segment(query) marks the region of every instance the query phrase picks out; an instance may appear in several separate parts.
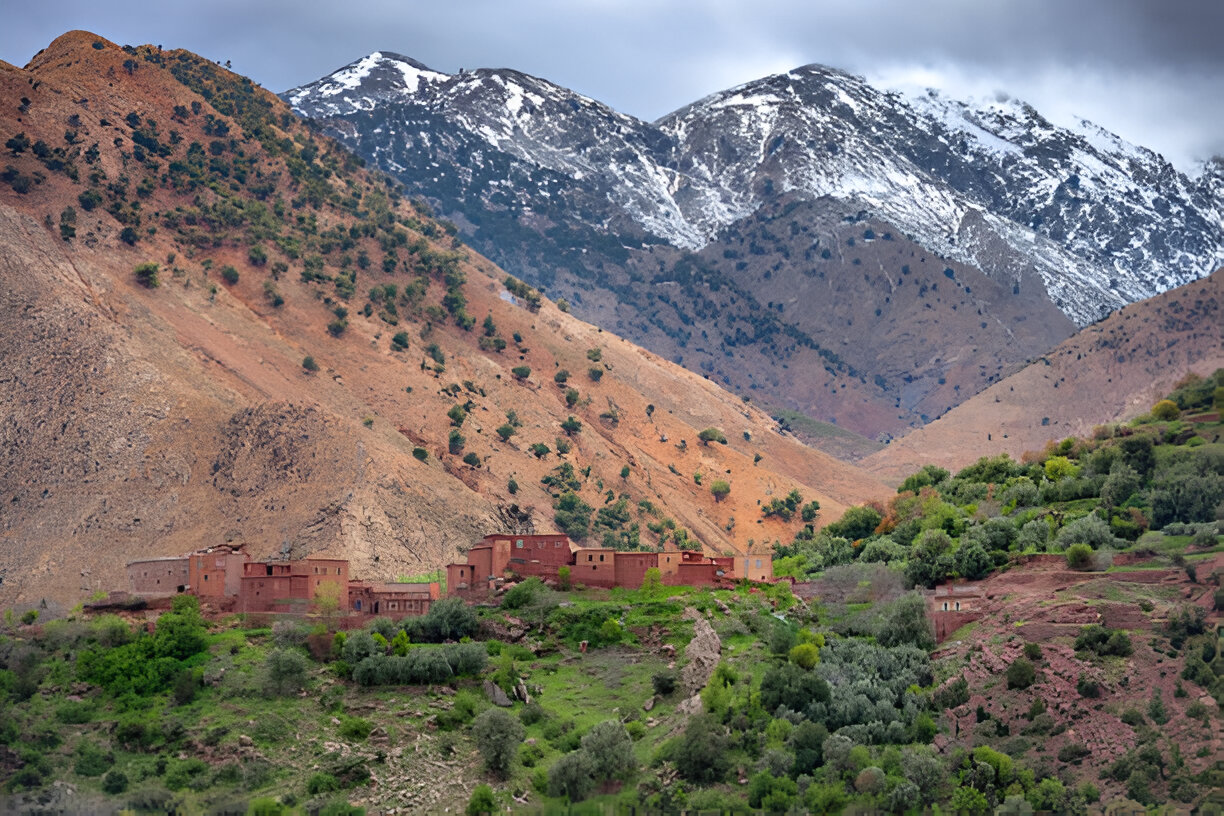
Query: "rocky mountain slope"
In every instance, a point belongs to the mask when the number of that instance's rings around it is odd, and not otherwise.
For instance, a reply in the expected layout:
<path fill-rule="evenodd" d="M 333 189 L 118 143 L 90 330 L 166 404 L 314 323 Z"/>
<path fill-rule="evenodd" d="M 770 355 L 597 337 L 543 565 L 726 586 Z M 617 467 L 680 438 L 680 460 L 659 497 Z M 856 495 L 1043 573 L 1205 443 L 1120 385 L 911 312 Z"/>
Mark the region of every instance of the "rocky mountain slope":
<path fill-rule="evenodd" d="M 1119 310 L 1104 320 L 1077 333 L 1029 365 L 956 407 L 943 417 L 863 459 L 862 465 L 896 483 L 925 463 L 934 463 L 956 471 L 983 456 L 1006 452 L 1017 458 L 1026 451 L 1039 451 L 1047 442 L 1074 436 L 1091 437 L 1095 425 L 1131 419 L 1146 411 L 1189 372 L 1203 377 L 1224 366 L 1224 268 L 1203 279 Z"/>
<path fill-rule="evenodd" d="M 123 585 L 123 562 L 223 541 L 247 542 L 256 557 L 326 553 L 350 558 L 354 573 L 378 580 L 435 569 L 500 522 L 510 502 L 529 510 L 538 527 L 551 528 L 558 494 L 571 491 L 587 507 L 588 539 L 675 546 L 689 539 L 716 551 L 743 550 L 794 533 L 777 519 L 760 520 L 760 501 L 797 489 L 831 515 L 880 491 L 880 481 L 778 434 L 769 415 L 705 380 L 560 310 L 459 243 L 424 210 L 401 200 L 390 183 L 330 140 L 314 134 L 271 94 L 189 52 L 122 47 L 83 31 L 58 38 L 24 69 L 0 63 L 0 141 L 5 143 L 0 201 L 0 398 L 8 408 L 0 422 L 0 605 L 73 604 L 93 592 Z M 699 445 L 698 430 L 723 428 L 728 444 Z M 730 495 L 717 503 L 708 488 L 715 477 L 730 482 Z"/>
<path fill-rule="evenodd" d="M 1122 305 L 1199 278 L 1224 262 L 1224 237 L 1217 173 L 1188 178 L 1156 155 L 1083 122 L 1075 129 L 1057 128 L 1021 102 L 1005 101 L 973 106 L 932 95 L 908 99 L 832 69 L 812 65 L 712 95 L 653 123 L 642 122 L 552 83 L 505 69 L 445 75 L 389 52 L 377 52 L 316 82 L 284 93 L 299 114 L 311 118 L 436 206 L 478 248 L 515 273 L 572 302 L 576 312 L 740 391 L 756 387 L 758 401 L 843 425 L 868 436 L 888 437 L 937 416 L 1071 333 Z M 899 390 L 891 371 L 872 367 L 871 361 L 893 356 L 895 345 L 884 338 L 920 334 L 937 346 L 958 343 L 956 321 L 933 320 L 921 329 L 893 309 L 857 311 L 859 325 L 875 328 L 845 336 L 834 323 L 823 335 L 793 316 L 811 311 L 813 325 L 830 326 L 821 306 L 844 312 L 891 296 L 903 263 L 865 286 L 844 241 L 863 238 L 832 226 L 862 222 L 954 273 L 971 268 L 994 283 L 971 288 L 986 325 L 977 327 L 975 368 L 990 374 L 965 377 L 928 355 Z M 768 270 L 776 288 L 793 292 L 818 271 L 855 291 L 777 311 L 778 300 L 760 292 L 759 276 Z M 766 319 L 778 329 L 744 341 L 732 326 Z M 1022 312 L 1044 327 L 1018 335 L 1007 329 Z M 734 287 L 733 303 L 711 299 L 706 288 Z M 820 383 L 794 383 L 795 370 L 813 371 Z M 791 358 L 807 347 L 828 365 Z M 790 240 L 806 225 L 806 246 Z M 734 260 L 712 273 L 710 260 Z M 778 347 L 779 332 L 798 341 Z"/>

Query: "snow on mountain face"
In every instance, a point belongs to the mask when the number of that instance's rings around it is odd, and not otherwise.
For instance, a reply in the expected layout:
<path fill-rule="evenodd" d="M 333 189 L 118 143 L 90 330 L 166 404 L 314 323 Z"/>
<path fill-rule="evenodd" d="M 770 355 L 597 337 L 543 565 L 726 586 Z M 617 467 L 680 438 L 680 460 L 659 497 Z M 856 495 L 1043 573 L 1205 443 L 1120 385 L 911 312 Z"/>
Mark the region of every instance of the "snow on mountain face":
<path fill-rule="evenodd" d="M 1013 101 L 971 105 L 932 94 L 906 97 L 877 90 L 856 77 L 818 66 L 807 66 L 712 95 L 650 124 L 550 83 L 513 71 L 491 69 L 449 76 L 383 51 L 285 95 L 300 115 L 317 118 L 355 149 L 400 177 L 409 187 L 476 222 L 493 212 L 524 222 L 566 225 L 635 243 L 665 243 L 696 250 L 779 193 L 845 201 L 849 210 L 866 209 L 933 251 L 1018 283 L 1021 273 L 1038 273 L 1055 304 L 1082 326 L 1115 308 L 1201 277 L 1224 263 L 1224 211 L 1218 162 L 1192 181 L 1151 151 L 1133 146 L 1087 121 L 1070 130 L 1053 126 L 1029 106 Z"/>

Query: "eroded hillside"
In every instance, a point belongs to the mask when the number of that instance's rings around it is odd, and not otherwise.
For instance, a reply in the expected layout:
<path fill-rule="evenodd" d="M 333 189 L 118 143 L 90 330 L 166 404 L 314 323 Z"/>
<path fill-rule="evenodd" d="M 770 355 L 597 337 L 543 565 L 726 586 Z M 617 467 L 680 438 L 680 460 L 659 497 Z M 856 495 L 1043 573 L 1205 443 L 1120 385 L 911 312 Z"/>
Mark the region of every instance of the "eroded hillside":
<path fill-rule="evenodd" d="M 1208 277 L 1123 309 L 1074 335 L 1015 374 L 995 384 L 931 424 L 913 432 L 864 460 L 865 467 L 897 482 L 926 462 L 953 469 L 964 467 L 981 456 L 1005 452 L 1016 456 L 1068 436 L 1091 436 L 1094 425 L 1132 418 L 1146 411 L 1189 372 L 1205 376 L 1224 365 L 1224 270 Z"/>
<path fill-rule="evenodd" d="M 0 450 L 0 604 L 72 603 L 96 591 L 122 585 L 124 561 L 224 541 L 245 541 L 256 555 L 324 553 L 349 557 L 356 574 L 383 579 L 435 569 L 499 522 L 499 508 L 512 502 L 530 510 L 537 526 L 551 529 L 558 494 L 571 491 L 589 508 L 586 540 L 673 547 L 692 539 L 711 550 L 741 550 L 794 534 L 782 521 L 761 519 L 760 500 L 798 489 L 829 516 L 880 491 L 879 481 L 778 434 L 767 414 L 703 379 L 565 313 L 502 273 L 336 144 L 311 132 L 269 93 L 193 54 L 150 47 L 122 48 L 84 31 L 58 38 L 24 69 L 0 65 L 0 137 L 7 142 L 0 198 L 1 397 L 6 405 Z M 728 444 L 702 445 L 697 433 L 708 426 L 723 430 Z M 730 495 L 717 503 L 709 489 L 714 478 L 730 482 Z"/>

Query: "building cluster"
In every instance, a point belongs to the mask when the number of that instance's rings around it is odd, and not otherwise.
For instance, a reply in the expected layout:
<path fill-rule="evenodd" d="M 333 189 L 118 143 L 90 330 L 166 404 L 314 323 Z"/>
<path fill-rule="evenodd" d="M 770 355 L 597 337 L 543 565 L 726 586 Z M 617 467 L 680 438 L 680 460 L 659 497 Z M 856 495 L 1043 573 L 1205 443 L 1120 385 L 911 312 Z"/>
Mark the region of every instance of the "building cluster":
<path fill-rule="evenodd" d="M 730 556 L 711 556 L 691 551 L 644 552 L 580 547 L 561 534 L 527 535 L 496 534 L 487 536 L 468 550 L 466 562 L 447 565 L 447 594 L 472 597 L 487 593 L 508 578 L 537 577 L 547 581 L 560 581 L 562 567 L 568 568 L 571 584 L 595 587 L 640 587 L 648 569 L 658 569 L 664 585 L 720 586 L 744 579 L 761 582 L 773 582 L 772 557 L 765 553 Z"/>
<path fill-rule="evenodd" d="M 130 594 L 147 599 L 190 593 L 218 608 L 245 613 L 303 614 L 327 608 L 349 617 L 421 615 L 441 596 L 439 583 L 377 583 L 350 578 L 348 560 L 324 558 L 278 561 L 252 561 L 241 546 L 220 545 L 175 557 L 143 559 L 126 564 Z M 466 562 L 447 566 L 447 594 L 478 600 L 510 580 L 534 577 L 558 583 L 562 567 L 570 570 L 570 583 L 592 587 L 640 587 L 649 569 L 658 569 L 664 585 L 721 586 L 743 579 L 767 583 L 773 580 L 771 555 L 761 553 L 742 556 L 710 556 L 692 551 L 626 552 L 577 546 L 564 535 L 514 535 L 490 534 L 468 550 Z"/>
<path fill-rule="evenodd" d="M 339 613 L 355 616 L 391 615 L 396 616 L 424 614 L 440 595 L 439 583 L 379 583 L 350 579 L 347 559 L 312 558 L 290 561 L 251 561 L 241 546 L 223 545 L 193 552 L 182 556 L 138 560 L 127 564 L 129 591 L 137 597 L 150 598 L 189 593 L 220 607 L 243 613 L 274 613 L 301 614 L 329 604 Z"/>

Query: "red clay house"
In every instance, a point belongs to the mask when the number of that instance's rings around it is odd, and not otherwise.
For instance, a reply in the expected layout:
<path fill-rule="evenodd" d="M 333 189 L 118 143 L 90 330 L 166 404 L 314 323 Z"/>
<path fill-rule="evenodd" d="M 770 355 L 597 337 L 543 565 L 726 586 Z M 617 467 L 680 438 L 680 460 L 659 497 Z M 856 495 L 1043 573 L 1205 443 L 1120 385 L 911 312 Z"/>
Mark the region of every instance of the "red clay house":
<path fill-rule="evenodd" d="M 507 577 L 536 577 L 556 582 L 561 566 L 570 567 L 570 580 L 576 584 L 603 588 L 640 586 L 648 569 L 657 568 L 665 585 L 714 586 L 745 578 L 753 581 L 773 582 L 772 555 L 762 553 L 733 556 L 708 556 L 700 552 L 682 551 L 661 552 L 617 551 L 600 547 L 579 547 L 560 534 L 534 535 L 497 535 L 487 536 L 468 551 L 466 563 L 451 563 L 447 568 L 448 594 L 475 598 L 485 595 Z"/>

